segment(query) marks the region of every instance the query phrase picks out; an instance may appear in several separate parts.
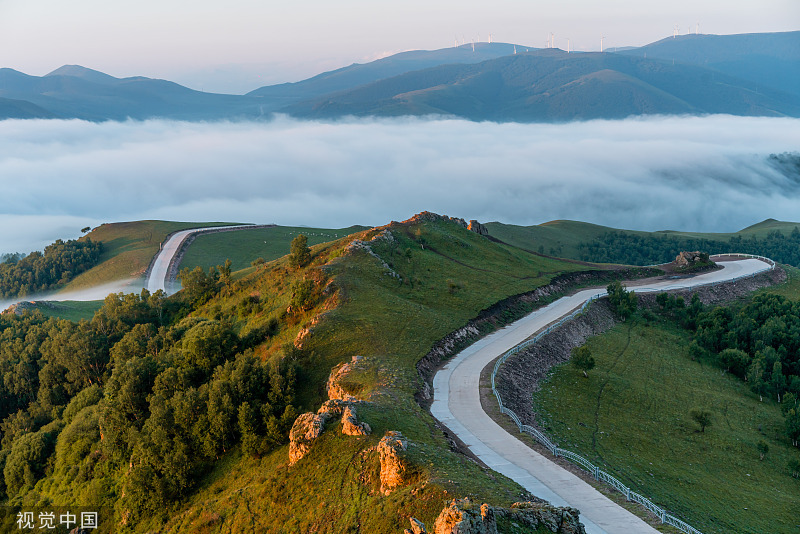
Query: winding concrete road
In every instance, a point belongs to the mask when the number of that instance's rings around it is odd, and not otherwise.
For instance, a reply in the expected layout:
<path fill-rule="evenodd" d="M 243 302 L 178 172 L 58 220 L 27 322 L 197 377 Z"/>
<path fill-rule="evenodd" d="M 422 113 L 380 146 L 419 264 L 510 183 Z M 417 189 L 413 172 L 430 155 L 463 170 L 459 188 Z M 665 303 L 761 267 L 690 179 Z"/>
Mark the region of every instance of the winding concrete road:
<path fill-rule="evenodd" d="M 158 290 L 163 290 L 168 293 L 172 293 L 172 280 L 169 279 L 169 268 L 172 260 L 179 251 L 182 245 L 187 238 L 194 234 L 207 232 L 222 229 L 229 230 L 245 228 L 252 228 L 254 225 L 238 225 L 234 226 L 226 226 L 197 228 L 175 232 L 168 238 L 155 258 L 151 267 L 145 286 L 149 292 L 153 293 Z"/>
<path fill-rule="evenodd" d="M 595 288 L 580 291 L 573 295 L 564 297 L 471 345 L 448 362 L 434 377 L 434 400 L 430 410 L 433 416 L 455 433 L 478 458 L 492 469 L 514 480 L 538 497 L 545 499 L 558 506 L 569 506 L 581 510 L 581 520 L 590 534 L 634 534 L 659 532 L 639 518 L 607 498 L 583 480 L 533 450 L 506 431 L 486 414 L 481 407 L 479 387 L 480 374 L 483 368 L 505 352 L 576 309 L 589 299 L 603 290 Z M 628 288 L 637 292 L 658 291 L 683 288 L 736 278 L 763 270 L 766 263 L 756 259 L 718 262 L 722 269 L 688 279 L 660 281 L 637 287 L 635 282 L 627 284 Z"/>

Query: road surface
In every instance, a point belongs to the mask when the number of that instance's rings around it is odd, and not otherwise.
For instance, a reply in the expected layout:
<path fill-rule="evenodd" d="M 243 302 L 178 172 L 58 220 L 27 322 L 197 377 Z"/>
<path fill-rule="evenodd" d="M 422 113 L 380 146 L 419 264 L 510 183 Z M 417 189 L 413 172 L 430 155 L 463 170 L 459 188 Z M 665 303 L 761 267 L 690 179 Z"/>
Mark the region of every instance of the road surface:
<path fill-rule="evenodd" d="M 184 241 L 192 234 L 207 232 L 211 230 L 242 228 L 249 228 L 253 225 L 241 225 L 239 226 L 226 226 L 197 228 L 176 232 L 169 237 L 157 255 L 154 261 L 145 285 L 149 292 L 153 293 L 158 290 L 163 290 L 168 293 L 172 293 L 170 286 L 172 282 L 169 278 L 169 267 L 172 260 L 179 251 Z"/>
<path fill-rule="evenodd" d="M 581 510 L 581 520 L 590 534 L 616 534 L 647 533 L 654 534 L 658 532 L 639 518 L 604 496 L 583 480 L 531 449 L 495 422 L 481 408 L 479 382 L 481 370 L 505 352 L 576 309 L 589 299 L 603 290 L 594 288 L 581 291 L 573 295 L 564 297 L 471 345 L 448 362 L 434 377 L 434 399 L 431 409 L 432 415 L 455 433 L 468 448 L 489 467 L 514 480 L 538 497 L 545 499 L 557 506 L 569 506 Z M 629 289 L 639 292 L 669 290 L 728 280 L 764 269 L 766 263 L 754 258 L 736 261 L 718 262 L 722 269 L 686 279 L 649 282 L 646 287 L 636 287 L 634 283 L 627 284 Z"/>

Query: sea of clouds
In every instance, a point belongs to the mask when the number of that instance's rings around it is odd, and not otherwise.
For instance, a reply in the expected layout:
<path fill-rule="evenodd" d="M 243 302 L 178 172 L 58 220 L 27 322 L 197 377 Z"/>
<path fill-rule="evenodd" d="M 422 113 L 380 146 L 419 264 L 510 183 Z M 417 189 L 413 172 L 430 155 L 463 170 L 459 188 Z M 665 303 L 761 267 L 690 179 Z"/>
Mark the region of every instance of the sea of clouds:
<path fill-rule="evenodd" d="M 0 252 L 31 252 L 58 238 L 76 237 L 82 227 L 108 222 L 145 219 L 246 222 L 335 227 L 384 224 L 426 210 L 465 218 L 528 225 L 556 219 L 574 219 L 622 228 L 654 230 L 734 231 L 767 218 L 800 221 L 800 175 L 777 170 L 767 156 L 800 150 L 800 119 L 713 117 L 667 117 L 558 124 L 479 123 L 460 120 L 393 119 L 308 122 L 281 117 L 269 122 L 188 123 L 158 120 L 96 123 L 74 120 L 0 120 Z"/>

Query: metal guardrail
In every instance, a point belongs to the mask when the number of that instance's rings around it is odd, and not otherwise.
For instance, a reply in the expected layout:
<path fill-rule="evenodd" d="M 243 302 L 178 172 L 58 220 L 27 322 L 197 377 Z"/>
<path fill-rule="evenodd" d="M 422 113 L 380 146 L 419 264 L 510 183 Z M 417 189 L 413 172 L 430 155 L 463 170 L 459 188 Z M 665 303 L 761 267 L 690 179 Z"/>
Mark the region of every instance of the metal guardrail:
<path fill-rule="evenodd" d="M 512 410 L 504 406 L 500 394 L 496 388 L 496 375 L 501 365 L 511 356 L 536 343 L 543 337 L 584 312 L 593 301 L 607 295 L 607 292 L 601 292 L 591 297 L 578 309 L 567 315 L 529 339 L 511 348 L 498 358 L 491 375 L 492 391 L 497 399 L 501 412 L 511 417 L 519 430 L 532 436 L 556 457 L 562 456 L 590 472 L 595 479 L 605 482 L 625 495 L 626 500 L 639 503 L 658 516 L 661 522 L 671 525 L 688 534 L 703 534 L 703 533 L 660 507 L 644 496 L 634 491 L 610 474 L 602 470 L 577 453 L 559 447 L 544 433 L 528 425 L 524 425 Z M 775 261 L 762 256 L 739 253 L 716 254 L 715 256 L 754 258 L 765 262 L 770 266 L 755 272 L 723 281 L 708 282 L 691 286 L 677 285 L 660 288 L 635 287 L 630 289 L 635 292 L 643 292 L 670 291 L 728 284 L 744 279 L 753 277 L 775 268 Z"/>

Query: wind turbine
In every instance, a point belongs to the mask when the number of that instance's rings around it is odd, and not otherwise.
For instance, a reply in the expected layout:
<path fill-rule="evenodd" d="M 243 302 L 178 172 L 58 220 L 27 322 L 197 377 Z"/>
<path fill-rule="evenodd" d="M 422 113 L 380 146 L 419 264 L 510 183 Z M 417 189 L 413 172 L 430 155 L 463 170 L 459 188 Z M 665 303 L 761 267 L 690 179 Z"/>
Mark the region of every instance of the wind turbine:
<path fill-rule="evenodd" d="M 567 38 L 568 43 L 567 52 L 570 53 L 570 38 Z"/>
<path fill-rule="evenodd" d="M 603 42 L 605 38 L 604 36 L 601 36 L 600 41 L 600 52 L 602 53 L 604 49 L 603 48 Z"/>
<path fill-rule="evenodd" d="M 673 38 L 677 38 L 676 37 L 678 34 L 678 26 L 679 25 L 675 24 L 673 32 Z"/>

